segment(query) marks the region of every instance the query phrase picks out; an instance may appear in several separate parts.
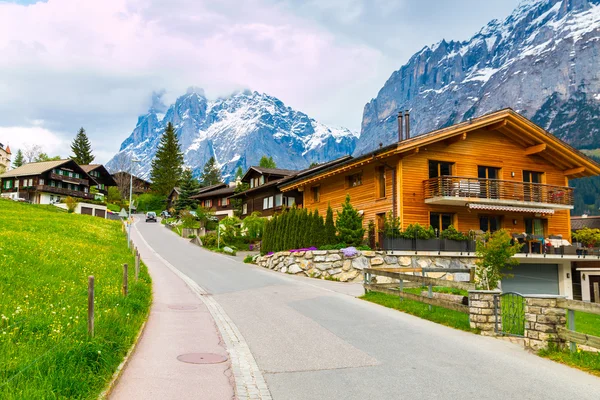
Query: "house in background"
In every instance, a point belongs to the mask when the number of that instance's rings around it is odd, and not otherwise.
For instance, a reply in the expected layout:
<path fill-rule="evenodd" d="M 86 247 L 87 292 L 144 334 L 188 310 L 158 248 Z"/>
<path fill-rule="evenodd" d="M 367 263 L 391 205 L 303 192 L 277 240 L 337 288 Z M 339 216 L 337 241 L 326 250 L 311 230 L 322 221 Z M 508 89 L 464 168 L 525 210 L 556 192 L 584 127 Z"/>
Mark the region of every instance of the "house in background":
<path fill-rule="evenodd" d="M 23 199 L 35 204 L 52 204 L 57 203 L 68 196 L 86 200 L 94 200 L 94 195 L 90 193 L 90 176 L 76 163 L 71 159 L 33 163 L 29 163 L 0 175 L 1 183 L 1 196 L 14 199 Z"/>
<path fill-rule="evenodd" d="M 11 160 L 11 154 L 10 147 L 8 146 L 4 147 L 4 146 L 1 142 L 0 145 L 0 173 L 6 171 L 10 168 Z"/>
<path fill-rule="evenodd" d="M 167 210 L 168 210 L 174 207 L 178 199 L 181 192 L 179 187 L 174 187 L 171 191 L 167 197 Z"/>
<path fill-rule="evenodd" d="M 573 286 L 574 298 L 578 300 L 589 301 L 596 301 L 593 288 L 595 283 L 600 283 L 600 257 L 596 257 L 596 261 L 592 261 L 584 259 L 579 261 L 573 262 Z M 590 216 L 585 215 L 579 216 L 571 217 L 571 230 L 575 232 L 581 229 L 587 228 L 594 229 L 600 229 L 600 216 Z"/>
<path fill-rule="evenodd" d="M 99 193 L 102 194 L 102 197 L 108 195 L 108 187 L 118 185 L 113 177 L 103 165 L 99 164 L 91 164 L 89 165 L 80 165 L 83 170 L 89 175 Z"/>
<path fill-rule="evenodd" d="M 365 226 L 372 219 L 382 231 L 387 214 L 399 218 L 402 229 L 417 223 L 424 227 L 432 226 L 439 233 L 452 225 L 461 232 L 475 231 L 492 232 L 502 228 L 516 234 L 527 233 L 531 239 L 523 250 L 527 252 L 516 256 L 521 263 L 510 272 L 515 276 L 502 282 L 503 290 L 527 293 L 562 294 L 573 298 L 572 262 L 582 262 L 577 254 L 545 254 L 545 243 L 571 241 L 570 211 L 573 207 L 573 189 L 568 186 L 569 179 L 600 174 L 600 165 L 512 110 L 505 109 L 452 126 L 410 138 L 408 115 L 398 115 L 399 141 L 375 151 L 287 181 L 279 185 L 283 194 L 302 192 L 304 207 L 324 213 L 329 203 L 339 210 L 346 194 L 350 194 L 352 205 L 363 213 Z"/>
<path fill-rule="evenodd" d="M 198 205 L 203 207 L 212 211 L 216 217 L 220 220 L 234 215 L 233 205 L 230 198 L 235 192 L 237 182 L 231 182 L 228 184 L 219 184 L 199 189 L 199 193 L 190 197 L 198 201 Z"/>
<path fill-rule="evenodd" d="M 129 198 L 129 192 L 131 176 L 128 172 L 122 171 L 118 171 L 120 172 L 113 173 L 112 176 L 117 184 L 121 193 L 124 198 Z M 143 194 L 149 192 L 151 189 L 151 183 L 138 177 L 134 175 L 132 183 L 133 189 L 133 194 Z"/>

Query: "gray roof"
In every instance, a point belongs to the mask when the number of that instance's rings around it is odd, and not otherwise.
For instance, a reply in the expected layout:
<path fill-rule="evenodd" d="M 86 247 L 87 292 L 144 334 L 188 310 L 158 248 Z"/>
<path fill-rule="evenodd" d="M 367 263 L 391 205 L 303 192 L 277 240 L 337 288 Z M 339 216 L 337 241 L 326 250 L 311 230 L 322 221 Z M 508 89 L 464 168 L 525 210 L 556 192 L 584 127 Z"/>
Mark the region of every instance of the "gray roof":
<path fill-rule="evenodd" d="M 0 178 L 20 177 L 21 176 L 38 175 L 43 173 L 47 171 L 60 166 L 73 160 L 69 159 L 64 159 L 66 160 L 49 161 L 33 163 L 29 163 L 0 175 Z"/>
<path fill-rule="evenodd" d="M 600 216 L 589 216 L 587 217 L 571 217 L 571 230 L 576 231 L 585 228 L 600 229 Z"/>
<path fill-rule="evenodd" d="M 235 192 L 235 187 L 226 187 L 219 189 L 210 191 L 198 194 L 191 196 L 191 198 L 198 199 L 208 198 L 215 197 L 227 197 Z"/>

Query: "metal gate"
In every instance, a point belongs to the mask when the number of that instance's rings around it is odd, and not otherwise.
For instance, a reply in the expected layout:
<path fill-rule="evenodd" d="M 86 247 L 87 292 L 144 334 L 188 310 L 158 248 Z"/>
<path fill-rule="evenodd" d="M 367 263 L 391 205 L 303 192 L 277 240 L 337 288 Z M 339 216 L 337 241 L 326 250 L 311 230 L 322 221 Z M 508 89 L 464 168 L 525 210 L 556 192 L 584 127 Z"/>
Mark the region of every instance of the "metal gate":
<path fill-rule="evenodd" d="M 525 299 L 520 293 L 512 292 L 506 292 L 499 295 L 494 296 L 495 330 L 496 334 L 511 336 L 524 337 L 525 321 Z"/>

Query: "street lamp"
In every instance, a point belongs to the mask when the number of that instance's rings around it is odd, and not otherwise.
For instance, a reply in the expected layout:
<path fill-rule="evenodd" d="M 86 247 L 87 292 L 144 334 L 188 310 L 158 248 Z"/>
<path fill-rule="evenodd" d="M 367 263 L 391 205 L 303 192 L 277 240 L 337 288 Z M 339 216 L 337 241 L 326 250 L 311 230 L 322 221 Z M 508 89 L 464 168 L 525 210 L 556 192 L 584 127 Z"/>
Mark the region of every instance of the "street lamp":
<path fill-rule="evenodd" d="M 130 248 L 131 244 L 131 224 L 132 226 L 131 219 L 132 197 L 132 193 L 133 173 L 133 167 L 134 163 L 138 163 L 141 161 L 133 158 L 131 159 L 130 172 L 130 190 L 129 203 L 128 224 L 128 248 Z"/>

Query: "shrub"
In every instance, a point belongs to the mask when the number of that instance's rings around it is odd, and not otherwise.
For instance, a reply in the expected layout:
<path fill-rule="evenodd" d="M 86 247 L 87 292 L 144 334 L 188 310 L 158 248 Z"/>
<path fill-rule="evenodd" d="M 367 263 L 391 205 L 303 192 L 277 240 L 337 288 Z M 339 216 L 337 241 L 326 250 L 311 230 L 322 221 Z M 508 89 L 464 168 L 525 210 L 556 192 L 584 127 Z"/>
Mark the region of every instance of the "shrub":
<path fill-rule="evenodd" d="M 234 238 L 241 235 L 241 227 L 242 221 L 237 217 L 233 216 L 229 216 L 221 220 L 219 224 L 219 228 L 221 232 L 221 239 L 226 243 L 234 243 Z"/>
<path fill-rule="evenodd" d="M 180 218 L 182 222 L 182 227 L 190 229 L 195 228 L 197 227 L 197 223 L 196 218 L 189 210 L 183 210 L 180 214 Z"/>
<path fill-rule="evenodd" d="M 447 229 L 443 230 L 441 234 L 440 233 L 440 238 L 449 240 L 462 241 L 466 241 L 468 240 L 468 236 L 456 230 L 456 228 L 452 225 L 450 225 Z"/>
<path fill-rule="evenodd" d="M 265 226 L 266 219 L 261 217 L 261 212 L 253 212 L 250 216 L 246 217 L 243 221 L 243 228 L 245 229 L 245 233 L 247 237 L 253 239 L 257 239 L 263 237 Z"/>
<path fill-rule="evenodd" d="M 501 279 L 510 275 L 502 273 L 503 269 L 518 264 L 518 260 L 512 258 L 519 250 L 521 246 L 518 242 L 511 244 L 512 238 L 506 230 L 500 230 L 495 232 L 490 236 L 488 235 L 489 240 L 485 241 L 478 241 L 476 249 L 476 254 L 478 258 L 476 262 L 477 266 L 475 272 L 478 283 L 478 288 L 488 290 L 496 289 Z"/>
<path fill-rule="evenodd" d="M 218 243 L 218 238 L 216 234 L 212 233 L 204 236 L 202 239 L 203 246 L 212 248 L 216 248 Z"/>
<path fill-rule="evenodd" d="M 327 209 L 325 222 L 324 225 L 324 236 L 323 245 L 330 245 L 334 244 L 338 242 L 338 238 L 336 236 L 336 228 L 334 224 L 333 211 L 330 204 L 329 204 Z"/>
<path fill-rule="evenodd" d="M 386 237 L 393 238 L 398 238 L 403 237 L 401 230 L 401 225 L 399 217 L 394 218 L 391 212 L 386 215 L 384 226 L 384 232 Z"/>
<path fill-rule="evenodd" d="M 245 263 L 252 263 L 253 261 L 253 256 L 251 255 L 246 255 L 246 256 L 243 261 Z"/>
<path fill-rule="evenodd" d="M 375 224 L 373 220 L 370 220 L 368 226 L 368 243 L 371 248 L 375 248 L 376 238 L 376 229 Z"/>
<path fill-rule="evenodd" d="M 166 202 L 166 198 L 163 196 L 151 193 L 145 193 L 138 196 L 136 200 L 137 205 L 136 210 L 145 212 L 154 210 L 155 211 L 164 209 Z"/>
<path fill-rule="evenodd" d="M 67 205 L 67 209 L 68 213 L 73 213 L 75 210 L 77 206 L 77 201 L 73 198 L 70 196 L 68 196 L 65 200 L 65 204 Z"/>
<path fill-rule="evenodd" d="M 193 239 L 197 237 L 195 236 L 197 235 L 192 234 L 188 235 L 188 237 L 189 239 Z"/>
<path fill-rule="evenodd" d="M 362 217 L 354 207 L 353 208 L 350 202 L 350 196 L 346 195 L 345 201 L 342 205 L 342 211 L 337 213 L 336 229 L 338 233 L 339 241 L 351 245 L 358 246 L 362 244 L 365 231 L 362 225 Z"/>
<path fill-rule="evenodd" d="M 587 227 L 582 229 L 578 230 L 573 234 L 573 238 L 578 242 L 582 243 L 585 247 L 595 247 L 600 241 L 600 229 L 592 229 Z"/>
<path fill-rule="evenodd" d="M 420 224 L 416 223 L 417 224 L 412 224 L 407 227 L 405 231 L 400 236 L 406 239 L 419 239 L 423 240 L 432 239 L 436 237 L 435 232 L 431 226 L 427 229 L 421 226 Z"/>

